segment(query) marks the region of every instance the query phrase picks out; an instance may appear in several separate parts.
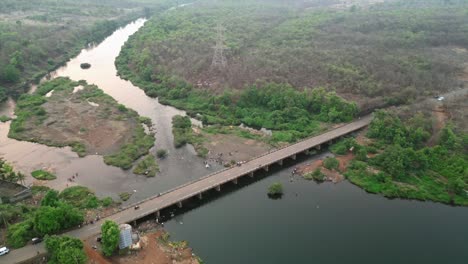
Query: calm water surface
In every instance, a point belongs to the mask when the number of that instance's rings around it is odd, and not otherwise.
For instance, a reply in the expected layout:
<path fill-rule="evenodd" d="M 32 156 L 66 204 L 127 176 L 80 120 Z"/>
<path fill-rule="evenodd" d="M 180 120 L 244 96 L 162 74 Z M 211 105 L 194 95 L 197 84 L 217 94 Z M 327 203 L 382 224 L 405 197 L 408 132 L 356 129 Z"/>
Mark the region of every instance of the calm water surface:
<path fill-rule="evenodd" d="M 166 226 L 174 240 L 187 240 L 197 254 L 209 264 L 279 264 L 310 263 L 325 264 L 354 263 L 358 264 L 435 263 L 468 263 L 468 209 L 425 202 L 386 199 L 377 195 L 368 194 L 359 188 L 347 182 L 337 184 L 329 183 L 318 184 L 297 178 L 291 183 L 289 179 L 292 167 L 275 173 L 268 177 L 230 193 L 173 219 Z M 271 200 L 266 196 L 267 188 L 273 182 L 282 182 L 286 194 L 279 200 Z"/>

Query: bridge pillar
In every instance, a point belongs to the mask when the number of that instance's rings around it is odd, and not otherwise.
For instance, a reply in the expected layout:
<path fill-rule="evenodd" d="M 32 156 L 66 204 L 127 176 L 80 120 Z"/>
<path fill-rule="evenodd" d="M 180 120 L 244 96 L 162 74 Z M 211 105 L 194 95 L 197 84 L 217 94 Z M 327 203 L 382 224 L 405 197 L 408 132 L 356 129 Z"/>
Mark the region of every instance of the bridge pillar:
<path fill-rule="evenodd" d="M 277 163 L 281 166 L 283 165 L 283 160 L 279 160 Z"/>
<path fill-rule="evenodd" d="M 219 185 L 215 187 L 216 191 L 219 191 L 217 192 L 221 191 L 221 185 Z"/>
<path fill-rule="evenodd" d="M 135 219 L 133 222 L 133 227 L 136 227 L 137 225 L 137 221 Z"/>
<path fill-rule="evenodd" d="M 238 179 L 237 178 L 231 181 L 235 184 L 238 184 Z"/>
<path fill-rule="evenodd" d="M 304 153 L 305 155 L 309 155 L 310 151 L 309 149 L 305 150 Z"/>
<path fill-rule="evenodd" d="M 156 218 L 160 218 L 160 211 L 156 211 L 155 214 Z"/>
<path fill-rule="evenodd" d="M 317 150 L 321 150 L 321 145 L 317 145 L 316 148 Z"/>
<path fill-rule="evenodd" d="M 200 193 L 197 195 L 198 199 L 200 199 L 201 201 L 202 197 L 202 193 Z"/>
<path fill-rule="evenodd" d="M 295 154 L 290 157 L 294 160 L 296 160 L 297 156 L 296 154 Z"/>
<path fill-rule="evenodd" d="M 181 208 L 182 208 L 182 201 L 179 201 L 177 204 L 178 207 Z"/>
<path fill-rule="evenodd" d="M 262 168 L 267 172 L 269 171 L 269 166 L 267 165 Z"/>
<path fill-rule="evenodd" d="M 254 172 L 253 171 L 249 173 L 249 175 L 252 179 L 254 176 Z"/>

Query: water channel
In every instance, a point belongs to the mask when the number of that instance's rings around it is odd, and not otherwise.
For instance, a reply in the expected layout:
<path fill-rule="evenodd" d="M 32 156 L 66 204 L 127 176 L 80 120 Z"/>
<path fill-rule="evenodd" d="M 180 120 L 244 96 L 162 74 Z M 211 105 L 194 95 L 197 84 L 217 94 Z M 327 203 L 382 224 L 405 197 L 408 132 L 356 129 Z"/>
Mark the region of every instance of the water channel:
<path fill-rule="evenodd" d="M 175 217 L 165 224 L 174 239 L 187 240 L 197 254 L 209 264 L 249 264 L 320 263 L 468 263 L 468 209 L 426 202 L 399 200 L 389 200 L 377 195 L 368 194 L 348 182 L 316 184 L 296 177 L 290 181 L 293 164 L 289 163 L 282 169 L 273 170 L 269 175 L 241 188 L 237 188 Z M 136 201 L 207 174 L 220 168 L 214 166 L 208 171 L 190 146 L 180 149 L 174 149 L 172 144 L 171 117 L 184 112 L 160 104 L 154 99 L 148 97 L 138 88 L 116 76 L 114 61 L 126 39 L 143 25 L 144 20 L 139 20 L 116 31 L 98 46 L 85 50 L 65 66 L 56 71 L 52 76 L 68 76 L 75 80 L 83 79 L 98 86 L 121 103 L 152 119 L 156 126 L 156 148 L 167 148 L 170 153 L 168 158 L 160 162 L 161 172 L 157 177 L 148 179 L 104 164 L 100 156 L 88 156 L 81 159 L 67 148 L 53 148 L 27 142 L 19 142 L 6 137 L 10 123 L 0 124 L 0 156 L 14 163 L 17 168 L 25 172 L 44 167 L 54 167 L 59 178 L 64 179 L 77 171 L 81 175 L 76 184 L 89 186 L 101 196 L 112 195 L 124 191 L 137 190 L 130 202 Z M 266 188 L 274 181 L 282 182 L 286 192 L 282 199 L 272 200 L 266 197 Z M 9 102 L 0 112 L 11 114 L 15 103 Z M 92 64 L 91 70 L 83 71 L 79 66 L 84 61 Z M 57 180 L 57 188 L 63 188 L 64 181 Z"/>
<path fill-rule="evenodd" d="M 89 187 L 102 197 L 107 196 L 118 198 L 118 194 L 122 192 L 129 192 L 134 193 L 128 203 L 131 203 L 175 187 L 186 182 L 191 181 L 221 168 L 214 163 L 210 169 L 205 168 L 202 159 L 196 156 L 194 149 L 190 145 L 176 150 L 173 145 L 172 127 L 171 122 L 174 115 L 185 115 L 185 112 L 158 103 L 157 99 L 146 96 L 143 91 L 129 82 L 118 77 L 114 62 L 126 40 L 142 26 L 146 20 L 140 19 L 117 30 L 100 44 L 84 50 L 64 66 L 49 74 L 51 79 L 58 76 L 66 76 L 74 80 L 85 80 L 89 83 L 98 85 L 105 92 L 122 104 L 137 111 L 140 115 L 150 117 L 155 125 L 156 133 L 156 145 L 152 152 L 158 149 L 163 148 L 169 151 L 169 157 L 159 161 L 161 171 L 155 179 L 135 175 L 129 171 L 124 171 L 118 168 L 106 165 L 103 161 L 102 156 L 92 155 L 80 158 L 68 148 L 55 148 L 28 142 L 22 142 L 7 138 L 10 123 L 0 123 L 0 156 L 14 164 L 15 168 L 27 174 L 29 184 L 33 179 L 28 174 L 35 169 L 49 168 L 56 172 L 58 179 L 48 183 L 48 186 L 58 189 L 63 189 L 68 185 L 67 179 L 76 172 L 81 176 L 76 179 L 76 184 Z M 10 101 L 0 109 L 0 114 L 12 115 L 14 107 L 14 102 Z M 92 65 L 91 69 L 84 70 L 79 67 L 84 61 Z"/>

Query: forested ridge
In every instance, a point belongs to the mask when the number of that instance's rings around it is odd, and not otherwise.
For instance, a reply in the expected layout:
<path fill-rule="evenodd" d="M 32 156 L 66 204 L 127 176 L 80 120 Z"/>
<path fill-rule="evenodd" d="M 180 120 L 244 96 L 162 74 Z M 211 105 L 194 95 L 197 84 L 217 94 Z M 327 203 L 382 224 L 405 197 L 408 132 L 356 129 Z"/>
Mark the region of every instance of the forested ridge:
<path fill-rule="evenodd" d="M 420 96 L 426 96 L 455 88 L 460 85 L 456 78 L 461 71 L 468 52 L 458 53 L 456 48 L 468 49 L 468 5 L 466 1 L 414 1 L 396 1 L 364 7 L 354 7 L 346 9 L 337 9 L 322 7 L 302 9 L 293 4 L 286 6 L 275 4 L 227 1 L 222 2 L 200 1 L 195 4 L 153 17 L 125 46 L 117 61 L 121 75 L 140 83 L 145 82 L 158 83 L 170 78 L 189 82 L 195 87 L 220 93 L 227 89 L 243 89 L 259 82 L 271 82 L 289 84 L 297 90 L 322 86 L 335 91 L 347 99 L 357 101 L 364 109 L 411 102 Z M 227 68 L 216 72 L 210 67 L 216 38 L 215 28 L 220 23 L 225 29 Z M 154 90 L 147 84 L 143 85 L 151 95 Z M 164 93 L 159 92 L 161 97 L 165 97 Z"/>
<path fill-rule="evenodd" d="M 1 0 L 0 5 L 0 102 L 6 101 L 8 95 L 16 97 L 25 92 L 29 87 L 31 81 L 37 81 L 50 71 L 65 63 L 70 58 L 75 55 L 89 44 L 98 43 L 113 32 L 116 28 L 136 19 L 167 8 L 173 4 L 169 1 L 163 0 L 159 1 L 139 0 L 113 0 L 95 1 L 89 0 L 79 1 L 63 0 L 59 1 L 47 0 L 30 1 L 26 0 Z"/>

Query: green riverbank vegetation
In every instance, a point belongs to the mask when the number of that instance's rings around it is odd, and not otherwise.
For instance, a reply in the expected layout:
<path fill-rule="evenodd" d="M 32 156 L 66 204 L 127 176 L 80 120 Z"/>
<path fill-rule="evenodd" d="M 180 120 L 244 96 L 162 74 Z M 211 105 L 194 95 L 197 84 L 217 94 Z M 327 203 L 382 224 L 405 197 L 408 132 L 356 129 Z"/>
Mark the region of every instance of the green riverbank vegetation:
<path fill-rule="evenodd" d="M 39 180 L 55 180 L 57 176 L 47 171 L 41 170 L 36 170 L 32 172 L 31 173 L 32 177 Z"/>
<path fill-rule="evenodd" d="M 25 246 L 33 237 L 42 237 L 59 233 L 70 228 L 74 228 L 83 223 L 84 219 L 84 211 L 89 209 L 98 208 L 107 205 L 108 207 L 109 198 L 99 200 L 88 188 L 80 186 L 75 186 L 67 188 L 61 192 L 49 189 L 38 191 L 43 195 L 39 206 L 35 206 L 22 203 L 13 204 L 4 204 L 0 205 L 0 214 L 3 218 L 0 225 L 4 227 L 7 225 L 7 229 L 6 244 L 13 248 L 17 248 Z M 39 195 L 36 191 L 34 195 Z"/>
<path fill-rule="evenodd" d="M 26 176 L 20 172 L 16 172 L 13 167 L 12 165 L 7 162 L 2 158 L 0 158 L 0 180 L 2 180 L 8 182 L 16 183 L 19 182 L 23 183 L 25 179 Z"/>
<path fill-rule="evenodd" d="M 150 154 L 140 160 L 137 164 L 133 170 L 133 173 L 140 175 L 144 175 L 148 177 L 155 177 L 157 173 L 158 171 L 159 173 L 159 167 L 154 156 Z"/>
<path fill-rule="evenodd" d="M 435 144 L 428 144 L 432 130 L 430 119 L 424 118 L 418 114 L 408 119 L 403 120 L 393 112 L 377 111 L 366 135 L 372 140 L 369 144 L 361 145 L 352 139 L 346 139 L 334 145 L 331 150 L 340 155 L 342 149 L 353 149 L 355 157 L 344 174 L 349 181 L 372 193 L 378 193 L 390 198 L 400 198 L 439 202 L 456 205 L 468 206 L 468 152 L 466 146 L 468 146 L 468 133 L 459 130 L 450 123 L 442 128 Z"/>
<path fill-rule="evenodd" d="M 172 128 L 174 139 L 174 146 L 177 148 L 181 147 L 187 144 L 192 144 L 196 151 L 199 156 L 204 157 L 208 154 L 208 150 L 202 145 L 204 138 L 198 133 L 194 133 L 191 122 L 190 117 L 186 116 L 176 115 L 172 118 Z"/>
<path fill-rule="evenodd" d="M 147 154 L 149 150 L 154 144 L 154 136 L 146 134 L 142 123 L 147 123 L 147 119 L 139 117 L 136 112 L 119 104 L 111 97 L 107 95 L 95 85 L 89 85 L 84 81 L 75 82 L 67 78 L 61 77 L 41 84 L 33 94 L 23 94 L 18 100 L 15 110 L 16 118 L 12 121 L 8 136 L 15 139 L 29 141 L 57 147 L 71 146 L 73 151 L 77 152 L 79 156 L 98 153 L 104 155 L 104 161 L 108 164 L 126 169 L 130 169 L 135 161 Z"/>

